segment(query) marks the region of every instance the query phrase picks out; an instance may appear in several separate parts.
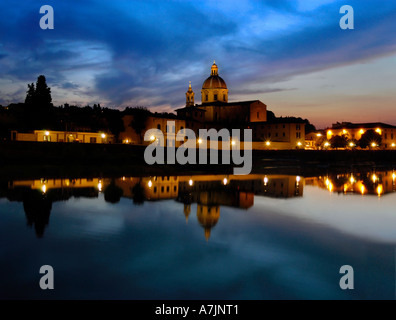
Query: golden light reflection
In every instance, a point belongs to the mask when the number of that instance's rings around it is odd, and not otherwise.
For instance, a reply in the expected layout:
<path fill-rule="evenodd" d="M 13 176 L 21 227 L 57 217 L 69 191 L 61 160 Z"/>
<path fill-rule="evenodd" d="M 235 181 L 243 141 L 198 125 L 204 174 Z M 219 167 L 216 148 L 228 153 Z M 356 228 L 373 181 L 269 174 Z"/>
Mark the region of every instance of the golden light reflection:
<path fill-rule="evenodd" d="M 364 195 L 365 191 L 365 188 L 363 184 L 360 189 L 362 195 Z"/>
<path fill-rule="evenodd" d="M 198 140 L 198 144 L 202 144 L 203 142 L 203 141 L 200 137 Z"/>
<path fill-rule="evenodd" d="M 372 181 L 375 183 L 376 182 L 378 178 L 377 177 L 374 173 L 372 176 Z"/>
<path fill-rule="evenodd" d="M 379 197 L 382 195 L 383 191 L 383 186 L 382 185 L 378 185 L 377 189 L 377 193 Z"/>
<path fill-rule="evenodd" d="M 266 186 L 268 183 L 268 177 L 264 177 L 264 185 Z"/>
<path fill-rule="evenodd" d="M 99 181 L 98 185 L 98 189 L 100 193 L 102 190 L 103 184 L 102 186 L 102 181 Z"/>
<path fill-rule="evenodd" d="M 189 185 L 192 186 L 193 186 L 193 180 L 191 178 L 189 181 Z"/>
<path fill-rule="evenodd" d="M 46 193 L 47 189 L 46 185 L 44 184 L 41 189 L 42 189 L 42 192 L 45 193 Z"/>
<path fill-rule="evenodd" d="M 266 143 L 266 146 L 270 146 L 271 144 L 270 140 L 269 142 L 268 140 Z"/>
<path fill-rule="evenodd" d="M 148 187 L 151 188 L 153 184 L 151 180 L 148 182 Z"/>
<path fill-rule="evenodd" d="M 223 184 L 226 185 L 227 185 L 228 181 L 228 179 L 226 178 L 223 179 Z"/>
<path fill-rule="evenodd" d="M 376 132 L 381 135 L 382 131 L 379 127 L 378 129 L 377 127 Z"/>
<path fill-rule="evenodd" d="M 362 135 L 363 135 L 365 131 L 362 129 L 360 131 L 361 136 Z"/>
<path fill-rule="evenodd" d="M 150 141 L 155 141 L 156 137 L 155 139 L 155 136 L 151 136 L 150 139 Z"/>

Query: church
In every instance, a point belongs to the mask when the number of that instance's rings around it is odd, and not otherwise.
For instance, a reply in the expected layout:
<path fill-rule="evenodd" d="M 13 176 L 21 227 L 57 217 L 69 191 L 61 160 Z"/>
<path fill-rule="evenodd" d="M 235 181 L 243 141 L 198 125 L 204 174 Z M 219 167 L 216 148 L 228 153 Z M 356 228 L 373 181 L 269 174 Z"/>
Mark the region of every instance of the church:
<path fill-rule="evenodd" d="M 201 104 L 195 104 L 195 93 L 190 82 L 187 92 L 185 93 L 186 101 L 185 107 L 176 110 L 177 115 L 150 114 L 145 121 L 145 129 L 138 133 L 131 125 L 135 115 L 125 115 L 123 119 L 125 131 L 120 134 L 121 142 L 128 144 L 150 144 L 152 141 L 143 141 L 144 132 L 150 129 L 158 129 L 162 131 L 166 142 L 168 132 L 173 133 L 185 128 L 193 130 L 199 139 L 199 129 L 212 129 L 220 130 L 224 128 L 229 130 L 234 129 L 252 129 L 253 140 L 252 145 L 253 149 L 260 150 L 301 149 L 305 149 L 305 123 L 302 119 L 293 117 L 277 118 L 271 112 L 267 112 L 267 105 L 259 100 L 229 102 L 229 91 L 226 82 L 219 74 L 219 69 L 215 61 L 210 70 L 210 75 L 203 83 L 201 91 Z M 169 128 L 167 124 L 168 120 L 174 122 L 176 128 Z M 176 148 L 184 142 L 176 142 Z"/>
<path fill-rule="evenodd" d="M 229 92 L 225 81 L 219 74 L 219 69 L 215 61 L 211 67 L 210 76 L 203 82 L 201 93 L 201 104 L 195 104 L 195 95 L 190 82 L 189 87 L 186 93 L 186 107 L 176 110 L 178 117 L 184 120 L 187 128 L 194 130 L 198 134 L 198 129 L 207 129 L 214 128 L 219 130 L 223 128 L 232 129 L 253 129 L 253 149 L 300 149 L 305 147 L 305 124 L 303 120 L 292 117 L 267 119 L 267 105 L 259 100 L 232 102 L 228 101 Z"/>

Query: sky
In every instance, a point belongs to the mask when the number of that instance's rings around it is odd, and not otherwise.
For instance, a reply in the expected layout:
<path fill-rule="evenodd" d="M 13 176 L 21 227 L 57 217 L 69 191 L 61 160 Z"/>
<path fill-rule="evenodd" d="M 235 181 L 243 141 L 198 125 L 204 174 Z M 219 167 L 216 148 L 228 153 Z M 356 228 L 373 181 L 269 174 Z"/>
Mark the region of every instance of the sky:
<path fill-rule="evenodd" d="M 239 0 L 161 1 L 101 0 L 69 1 L 51 0 L 24 0 L 23 5 L 18 6 L 5 1 L 0 2 L 2 17 L 0 21 L 0 105 L 24 101 L 28 83 L 35 82 L 38 76 L 44 74 L 52 91 L 53 103 L 57 106 L 67 103 L 81 105 L 99 103 L 103 106 L 122 109 L 128 106 L 147 106 L 151 111 L 171 112 L 185 105 L 185 93 L 191 80 L 197 103 L 201 103 L 201 90 L 203 82 L 210 74 L 210 67 L 215 59 L 221 77 L 226 81 L 229 91 L 229 101 L 260 100 L 278 116 L 295 116 L 309 119 L 318 128 L 325 128 L 338 121 L 363 122 L 384 122 L 396 125 L 395 98 L 396 72 L 396 1 L 352 0 L 331 1 L 327 0 Z M 44 5 L 51 5 L 54 10 L 54 30 L 41 30 L 39 8 Z M 341 30 L 339 23 L 341 18 L 340 9 L 345 4 L 354 8 L 354 30 Z"/>

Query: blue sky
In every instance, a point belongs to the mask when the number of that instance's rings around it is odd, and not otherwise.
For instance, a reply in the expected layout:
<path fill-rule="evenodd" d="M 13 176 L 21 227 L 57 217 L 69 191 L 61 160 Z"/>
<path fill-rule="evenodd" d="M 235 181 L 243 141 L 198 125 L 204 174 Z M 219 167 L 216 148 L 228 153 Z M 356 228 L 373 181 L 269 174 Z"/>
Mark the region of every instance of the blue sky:
<path fill-rule="evenodd" d="M 210 73 L 210 65 L 216 59 L 220 74 L 227 82 L 230 101 L 260 99 L 278 116 L 292 115 L 310 119 L 318 128 L 329 126 L 336 121 L 382 121 L 396 125 L 395 98 L 396 36 L 396 1 L 355 0 L 351 1 L 308 0 L 232 1 L 175 1 L 85 0 L 51 1 L 26 0 L 18 6 L 1 1 L 0 8 L 3 16 L 0 22 L 0 104 L 24 101 L 27 83 L 36 81 L 38 75 L 44 74 L 52 91 L 55 106 L 65 103 L 84 105 L 95 103 L 121 109 L 126 106 L 146 106 L 155 111 L 171 111 L 184 105 L 189 80 L 196 94 L 196 103 L 200 103 L 200 90 L 203 82 Z M 343 30 L 339 27 L 340 7 L 346 4 L 351 5 L 355 12 L 355 30 Z M 39 8 L 47 4 L 52 5 L 55 12 L 55 30 L 41 30 Z"/>

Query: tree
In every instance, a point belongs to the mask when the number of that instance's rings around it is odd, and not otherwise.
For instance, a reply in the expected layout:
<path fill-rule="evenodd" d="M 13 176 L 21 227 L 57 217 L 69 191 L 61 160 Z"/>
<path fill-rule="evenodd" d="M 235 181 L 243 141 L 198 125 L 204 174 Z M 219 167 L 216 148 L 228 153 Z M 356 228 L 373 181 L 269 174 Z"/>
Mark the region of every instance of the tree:
<path fill-rule="evenodd" d="M 30 83 L 32 84 L 28 84 L 28 89 L 27 94 L 25 99 L 25 103 L 28 104 L 34 104 L 35 94 L 35 87 L 34 83 Z"/>
<path fill-rule="evenodd" d="M 51 88 L 48 87 L 46 83 L 46 79 L 44 75 L 40 75 L 37 79 L 36 85 L 35 87 L 33 83 L 28 85 L 28 89 L 27 94 L 25 99 L 25 103 L 42 109 L 47 108 L 52 106 Z"/>
<path fill-rule="evenodd" d="M 129 110 L 133 116 L 133 120 L 131 121 L 130 125 L 135 131 L 138 135 L 140 140 L 139 143 L 143 143 L 143 139 L 142 135 L 147 125 L 147 120 L 151 112 L 144 107 L 137 107 Z"/>
<path fill-rule="evenodd" d="M 331 147 L 336 149 L 340 148 L 344 148 L 346 147 L 348 142 L 348 138 L 344 135 L 340 136 L 338 135 L 334 135 L 330 140 Z"/>
<path fill-rule="evenodd" d="M 46 79 L 44 75 L 40 75 L 37 80 L 36 85 L 35 98 L 36 96 L 36 103 L 40 106 L 47 107 L 52 106 L 51 88 L 48 87 L 46 83 Z"/>
<path fill-rule="evenodd" d="M 382 142 L 382 138 L 380 134 L 375 131 L 371 129 L 369 130 L 368 130 L 362 135 L 360 140 L 358 141 L 358 145 L 362 148 L 364 149 L 373 145 L 371 144 L 375 144 L 376 148 L 380 146 Z"/>

